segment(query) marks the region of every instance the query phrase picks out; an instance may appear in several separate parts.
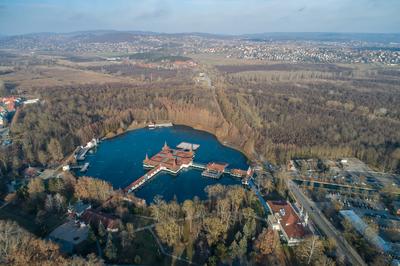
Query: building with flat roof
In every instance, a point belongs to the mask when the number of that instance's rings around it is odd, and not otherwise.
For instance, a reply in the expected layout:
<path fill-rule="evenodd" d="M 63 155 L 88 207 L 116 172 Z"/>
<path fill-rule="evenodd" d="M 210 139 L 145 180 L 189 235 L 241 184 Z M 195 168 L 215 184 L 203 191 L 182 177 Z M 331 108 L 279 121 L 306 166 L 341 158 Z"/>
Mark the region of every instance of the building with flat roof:
<path fill-rule="evenodd" d="M 195 144 L 186 142 L 182 142 L 176 146 L 179 149 L 187 150 L 191 150 L 196 151 L 200 146 L 199 144 Z"/>
<path fill-rule="evenodd" d="M 73 253 L 76 246 L 80 244 L 88 238 L 89 227 L 84 224 L 77 223 L 71 220 L 61 225 L 51 232 L 49 236 L 49 239 L 56 243 L 60 246 L 60 250 L 65 253 L 69 253 L 69 254 Z"/>
<path fill-rule="evenodd" d="M 373 245 L 378 248 L 382 251 L 386 252 L 390 252 L 392 249 L 391 244 L 387 242 L 378 235 L 352 210 L 343 210 L 339 211 L 340 214 L 344 219 L 348 220 L 358 233 L 365 237 L 366 240 Z"/>

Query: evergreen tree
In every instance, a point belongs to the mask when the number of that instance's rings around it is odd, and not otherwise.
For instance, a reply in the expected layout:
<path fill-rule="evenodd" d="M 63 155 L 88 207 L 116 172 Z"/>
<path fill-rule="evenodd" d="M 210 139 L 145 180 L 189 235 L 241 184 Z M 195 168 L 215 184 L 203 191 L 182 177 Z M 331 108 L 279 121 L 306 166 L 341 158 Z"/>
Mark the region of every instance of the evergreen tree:
<path fill-rule="evenodd" d="M 209 257 L 207 264 L 207 266 L 217 266 L 217 264 L 218 260 L 216 256 L 213 256 Z"/>
<path fill-rule="evenodd" d="M 229 250 L 230 256 L 234 259 L 235 259 L 239 256 L 240 252 L 239 250 L 240 248 L 235 239 L 231 244 L 229 248 Z"/>
<path fill-rule="evenodd" d="M 87 238 L 90 243 L 95 243 L 96 241 L 96 236 L 94 232 L 92 227 L 89 224 L 88 237 L 89 238 Z"/>
<path fill-rule="evenodd" d="M 105 228 L 103 224 L 100 221 L 99 223 L 98 230 L 98 234 L 100 238 L 100 242 L 103 243 L 104 243 L 104 240 L 107 233 Z"/>
<path fill-rule="evenodd" d="M 109 260 L 114 260 L 117 256 L 117 249 L 114 244 L 113 241 L 111 233 L 109 233 L 107 239 L 106 247 L 105 248 L 104 252 L 106 256 Z"/>
<path fill-rule="evenodd" d="M 228 252 L 227 248 L 223 243 L 219 243 L 216 247 L 215 252 L 217 256 L 218 256 L 221 261 L 223 261 L 227 259 L 228 257 Z"/>
<path fill-rule="evenodd" d="M 246 254 L 247 252 L 247 241 L 245 237 L 243 237 L 239 242 L 239 258 L 243 259 Z"/>

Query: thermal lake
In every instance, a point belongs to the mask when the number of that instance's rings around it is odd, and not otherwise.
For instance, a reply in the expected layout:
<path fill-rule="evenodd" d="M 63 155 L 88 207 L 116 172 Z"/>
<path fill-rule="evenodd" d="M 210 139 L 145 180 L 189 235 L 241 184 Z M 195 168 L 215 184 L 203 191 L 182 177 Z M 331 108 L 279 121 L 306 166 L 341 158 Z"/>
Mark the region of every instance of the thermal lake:
<path fill-rule="evenodd" d="M 150 129 L 144 128 L 131 131 L 117 137 L 107 140 L 101 142 L 99 146 L 88 155 L 84 162 L 90 162 L 90 167 L 86 173 L 78 175 L 90 176 L 105 180 L 111 183 L 115 189 L 124 188 L 132 182 L 145 174 L 149 170 L 143 168 L 143 161 L 146 155 L 152 156 L 160 151 L 166 141 L 171 148 L 175 148 L 180 142 L 188 142 L 201 145 L 196 151 L 194 161 L 198 163 L 219 162 L 224 162 L 229 163 L 229 168 L 237 168 L 246 170 L 248 166 L 246 157 L 240 152 L 224 145 L 219 142 L 214 135 L 185 126 L 173 126 L 173 127 Z M 240 180 L 224 174 L 220 179 L 215 179 L 203 177 L 200 170 L 190 169 L 183 170 L 176 175 L 172 175 L 164 172 L 159 173 L 137 190 L 132 192 L 137 196 L 144 199 L 150 204 L 156 195 L 160 195 L 164 199 L 168 201 L 175 197 L 180 202 L 197 196 L 201 199 L 206 199 L 206 194 L 204 190 L 208 185 L 218 184 L 229 185 L 241 185 Z"/>

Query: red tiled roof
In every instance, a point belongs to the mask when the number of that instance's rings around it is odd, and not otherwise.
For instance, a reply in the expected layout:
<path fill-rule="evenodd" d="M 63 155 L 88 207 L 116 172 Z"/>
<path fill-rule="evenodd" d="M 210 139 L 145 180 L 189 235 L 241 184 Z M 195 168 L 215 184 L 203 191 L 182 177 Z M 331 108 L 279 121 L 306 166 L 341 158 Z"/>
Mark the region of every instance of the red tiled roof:
<path fill-rule="evenodd" d="M 119 219 L 116 217 L 108 214 L 102 213 L 91 209 L 87 209 L 82 215 L 81 218 L 86 224 L 90 224 L 93 226 L 97 226 L 100 222 L 108 229 L 117 229 L 119 224 Z"/>
<path fill-rule="evenodd" d="M 175 171 L 179 169 L 180 165 L 185 164 L 189 164 L 193 159 L 194 154 L 192 151 L 188 151 L 178 150 L 172 149 L 167 146 L 164 146 L 162 150 L 160 152 L 153 156 L 149 159 L 145 159 L 144 162 L 145 163 L 151 166 L 155 167 L 159 165 L 162 165 L 166 167 L 171 170 Z"/>
<path fill-rule="evenodd" d="M 148 158 L 147 153 L 143 163 L 154 168 L 145 175 L 150 175 L 151 175 L 152 171 L 158 171 L 158 167 L 162 166 L 167 168 L 167 169 L 172 171 L 177 172 L 183 164 L 189 165 L 193 161 L 194 153 L 193 151 L 178 150 L 169 148 L 167 144 L 165 144 L 160 152 L 159 152 L 150 158 Z M 126 192 L 133 187 L 142 181 L 146 177 L 144 175 L 136 180 L 124 189 L 125 193 Z"/>
<path fill-rule="evenodd" d="M 208 164 L 207 165 L 207 170 L 209 170 L 219 172 L 224 172 L 225 168 L 229 165 L 225 163 L 226 164 L 210 163 Z"/>
<path fill-rule="evenodd" d="M 247 171 L 239 169 L 233 169 L 231 170 L 232 174 L 241 176 L 242 177 L 246 177 L 247 175 Z"/>
<path fill-rule="evenodd" d="M 3 97 L 5 98 L 0 98 L 0 102 L 1 102 L 6 106 L 7 110 L 11 112 L 11 111 L 15 111 L 15 107 L 17 99 L 16 97 Z"/>
<path fill-rule="evenodd" d="M 302 238 L 307 234 L 307 230 L 301 223 L 301 221 L 297 214 L 294 210 L 290 204 L 285 201 L 266 201 L 272 210 L 274 214 L 278 215 L 280 219 L 280 223 L 287 236 L 291 238 L 297 239 Z"/>
<path fill-rule="evenodd" d="M 24 175 L 25 177 L 29 177 L 30 178 L 38 175 L 39 171 L 37 168 L 31 167 L 29 167 L 24 170 Z"/>

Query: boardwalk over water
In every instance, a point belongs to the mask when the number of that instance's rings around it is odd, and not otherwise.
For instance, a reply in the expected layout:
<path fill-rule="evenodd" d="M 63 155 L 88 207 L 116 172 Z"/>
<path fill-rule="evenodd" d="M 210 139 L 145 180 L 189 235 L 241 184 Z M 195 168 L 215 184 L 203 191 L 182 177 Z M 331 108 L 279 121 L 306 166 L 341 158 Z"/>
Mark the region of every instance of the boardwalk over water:
<path fill-rule="evenodd" d="M 130 185 L 125 188 L 124 191 L 129 193 L 135 190 L 145 183 L 145 182 L 149 180 L 157 174 L 162 171 L 167 169 L 167 168 L 161 165 L 158 166 L 152 169 L 144 175 L 130 184 Z"/>
<path fill-rule="evenodd" d="M 127 193 L 128 193 L 132 192 L 140 187 L 156 175 L 161 172 L 171 172 L 169 173 L 173 172 L 167 168 L 167 167 L 160 164 L 156 167 L 153 168 L 148 172 L 141 177 L 137 179 L 134 181 L 123 190 Z M 205 170 L 207 169 L 207 165 L 202 163 L 191 162 L 188 166 L 181 166 L 177 173 L 179 173 L 180 170 L 184 168 L 191 168 L 201 170 Z M 233 174 L 232 170 L 226 168 L 221 174 L 227 174 L 233 177 L 237 178 L 241 178 L 234 174 Z M 243 178 L 242 183 L 246 185 L 249 178 L 249 177 L 245 177 L 247 178 Z"/>
<path fill-rule="evenodd" d="M 253 174 L 253 170 L 249 167 L 247 171 L 239 169 L 227 169 L 228 163 L 219 163 L 211 162 L 207 164 L 194 162 L 194 152 L 193 150 L 194 144 L 182 142 L 180 145 L 186 146 L 189 145 L 189 149 L 172 149 L 165 143 L 160 152 L 159 152 L 150 158 L 147 153 L 142 166 L 152 168 L 150 171 L 134 181 L 123 190 L 127 193 L 129 193 L 139 188 L 158 173 L 164 171 L 174 174 L 178 174 L 183 169 L 192 168 L 202 170 L 202 176 L 219 179 L 223 174 L 227 174 L 237 178 L 241 178 L 243 184 L 246 184 Z"/>
<path fill-rule="evenodd" d="M 193 168 L 199 169 L 202 170 L 206 169 L 206 164 L 197 163 L 193 162 L 191 166 Z"/>
<path fill-rule="evenodd" d="M 86 172 L 89 167 L 90 164 L 87 162 L 83 165 L 77 165 L 69 166 L 69 169 L 80 169 L 80 172 Z"/>

